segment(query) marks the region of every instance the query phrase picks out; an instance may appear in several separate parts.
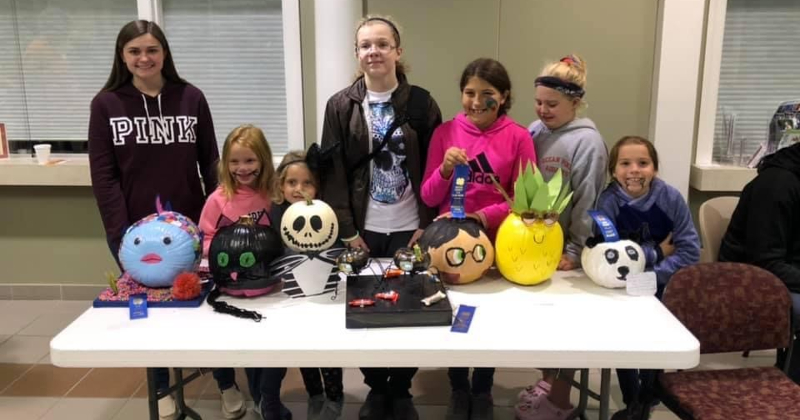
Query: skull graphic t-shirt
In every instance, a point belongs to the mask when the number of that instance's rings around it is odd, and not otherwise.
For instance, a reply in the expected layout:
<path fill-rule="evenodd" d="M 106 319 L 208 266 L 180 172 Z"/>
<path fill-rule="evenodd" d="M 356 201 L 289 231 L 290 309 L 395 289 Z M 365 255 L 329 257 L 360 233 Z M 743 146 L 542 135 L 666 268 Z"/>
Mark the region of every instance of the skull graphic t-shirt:
<path fill-rule="evenodd" d="M 406 166 L 406 154 L 403 129 L 399 127 L 371 162 L 371 176 L 365 229 L 377 232 L 393 232 L 418 229 L 419 221 L 416 202 Z M 387 92 L 376 92 L 368 91 L 364 108 L 370 132 L 370 151 L 380 147 L 384 137 L 395 119 L 395 111 L 391 101 L 392 90 Z"/>

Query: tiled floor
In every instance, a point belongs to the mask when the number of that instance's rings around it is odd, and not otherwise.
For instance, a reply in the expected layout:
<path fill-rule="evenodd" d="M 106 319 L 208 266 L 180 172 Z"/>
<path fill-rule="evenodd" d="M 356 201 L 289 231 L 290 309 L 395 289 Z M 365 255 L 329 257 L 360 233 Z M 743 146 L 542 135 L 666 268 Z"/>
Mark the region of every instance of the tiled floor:
<path fill-rule="evenodd" d="M 58 368 L 49 363 L 49 340 L 90 306 L 90 302 L 62 301 L 18 301 L 0 300 L 0 418 L 19 420 L 120 420 L 147 419 L 145 373 L 143 369 L 108 369 Z M 449 395 L 446 369 L 427 369 L 419 372 L 414 380 L 413 392 L 422 420 L 443 419 Z M 513 404 L 520 389 L 538 378 L 538 370 L 497 370 L 493 392 L 495 400 L 495 420 L 513 420 Z M 209 374 L 188 385 L 187 398 L 190 405 L 202 415 L 203 419 L 221 419 L 217 387 Z M 720 355 L 702 360 L 702 367 L 713 368 L 771 365 L 775 360 L 772 352 L 756 352 L 746 359 L 739 354 Z M 346 396 L 345 419 L 356 419 L 358 410 L 367 392 L 360 372 L 354 369 L 346 369 L 344 379 Z M 294 414 L 294 420 L 305 420 L 305 392 L 297 369 L 290 369 L 283 386 L 283 398 Z M 612 408 L 619 406 L 621 399 L 614 374 L 612 377 Z M 656 420 L 678 419 L 660 406 L 652 418 Z M 592 372 L 591 379 L 592 389 L 599 389 L 599 372 Z M 597 403 L 589 401 L 593 409 L 587 414 L 590 419 L 597 419 Z M 238 370 L 237 379 L 242 389 L 246 389 L 244 372 Z M 258 420 L 257 416 L 251 410 L 244 418 L 250 420 Z"/>

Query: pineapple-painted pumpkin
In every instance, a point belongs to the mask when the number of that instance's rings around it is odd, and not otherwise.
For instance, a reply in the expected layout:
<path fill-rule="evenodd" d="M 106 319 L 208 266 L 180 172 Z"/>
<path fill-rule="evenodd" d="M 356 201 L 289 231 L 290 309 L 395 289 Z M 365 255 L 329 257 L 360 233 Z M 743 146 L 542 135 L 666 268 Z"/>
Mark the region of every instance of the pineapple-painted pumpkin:
<path fill-rule="evenodd" d="M 486 233 L 479 223 L 471 219 L 442 218 L 430 224 L 424 231 L 419 240 L 420 249 L 430 255 L 430 266 L 434 272 L 438 272 L 440 279 L 451 284 L 464 284 L 476 281 L 490 268 L 494 260 L 494 248 Z"/>
<path fill-rule="evenodd" d="M 298 201 L 287 208 L 281 220 L 280 225 L 281 238 L 287 247 L 298 252 L 318 252 L 330 248 L 335 242 L 338 236 L 338 220 L 332 208 L 325 202 L 308 197 L 304 200 Z"/>
<path fill-rule="evenodd" d="M 567 205 L 573 194 L 566 188 L 562 188 L 562 177 L 560 168 L 549 182 L 544 182 L 542 175 L 532 163 L 528 162 L 524 170 L 520 166 L 520 173 L 515 183 L 513 200 L 499 187 L 511 206 L 512 213 L 503 221 L 498 230 L 495 244 L 496 254 L 496 264 L 501 274 L 510 281 L 523 285 L 532 285 L 540 283 L 550 278 L 557 267 L 563 252 L 564 235 L 558 220 L 559 215 Z"/>

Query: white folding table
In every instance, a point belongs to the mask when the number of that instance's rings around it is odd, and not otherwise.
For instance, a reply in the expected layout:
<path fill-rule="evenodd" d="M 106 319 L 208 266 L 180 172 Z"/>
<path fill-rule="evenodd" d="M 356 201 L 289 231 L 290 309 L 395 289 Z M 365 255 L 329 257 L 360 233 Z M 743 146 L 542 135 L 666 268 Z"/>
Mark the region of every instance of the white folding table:
<path fill-rule="evenodd" d="M 551 280 L 536 286 L 524 287 L 507 282 L 494 271 L 474 284 L 450 287 L 449 294 L 453 307 L 462 304 L 478 307 L 468 333 L 454 333 L 447 327 L 419 327 L 372 329 L 345 329 L 345 285 L 342 281 L 336 301 L 331 294 L 293 300 L 281 293 L 248 300 L 231 300 L 236 306 L 260 311 L 266 318 L 260 322 L 215 313 L 207 304 L 197 308 L 150 308 L 147 319 L 129 320 L 128 309 L 90 308 L 51 341 L 51 359 L 55 365 L 63 367 L 303 367 L 453 367 L 552 368 L 601 369 L 600 419 L 608 418 L 610 368 L 687 369 L 699 364 L 699 341 L 654 297 L 629 297 L 623 289 L 605 289 L 594 284 L 580 271 L 556 272 Z M 152 379 L 152 369 L 148 369 L 151 417 L 157 419 L 157 401 Z M 586 405 L 586 389 L 582 389 L 582 408 Z"/>

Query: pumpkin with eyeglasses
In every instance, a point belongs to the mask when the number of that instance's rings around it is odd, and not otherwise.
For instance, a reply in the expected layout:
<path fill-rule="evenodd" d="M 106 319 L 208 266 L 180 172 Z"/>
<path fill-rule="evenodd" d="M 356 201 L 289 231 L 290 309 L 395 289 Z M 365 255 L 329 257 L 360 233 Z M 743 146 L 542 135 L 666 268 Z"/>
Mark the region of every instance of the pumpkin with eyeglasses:
<path fill-rule="evenodd" d="M 514 196 L 512 200 L 499 184 L 494 183 L 508 202 L 512 211 L 502 223 L 497 232 L 495 244 L 496 264 L 501 274 L 509 281 L 523 285 L 534 285 L 548 280 L 555 271 L 562 256 L 564 241 L 563 231 L 558 221 L 559 215 L 568 204 L 572 196 L 567 187 L 562 188 L 562 176 L 560 168 L 549 182 L 545 182 L 541 174 L 533 163 L 528 162 L 524 170 L 520 167 L 520 173 L 514 185 Z"/>
<path fill-rule="evenodd" d="M 494 260 L 494 249 L 491 242 L 482 226 L 476 221 L 472 219 L 440 218 L 432 223 L 425 229 L 418 242 L 422 252 L 426 252 L 430 257 L 430 270 L 438 275 L 442 281 L 452 284 L 464 284 L 473 282 L 481 278 L 486 271 L 490 268 Z"/>

